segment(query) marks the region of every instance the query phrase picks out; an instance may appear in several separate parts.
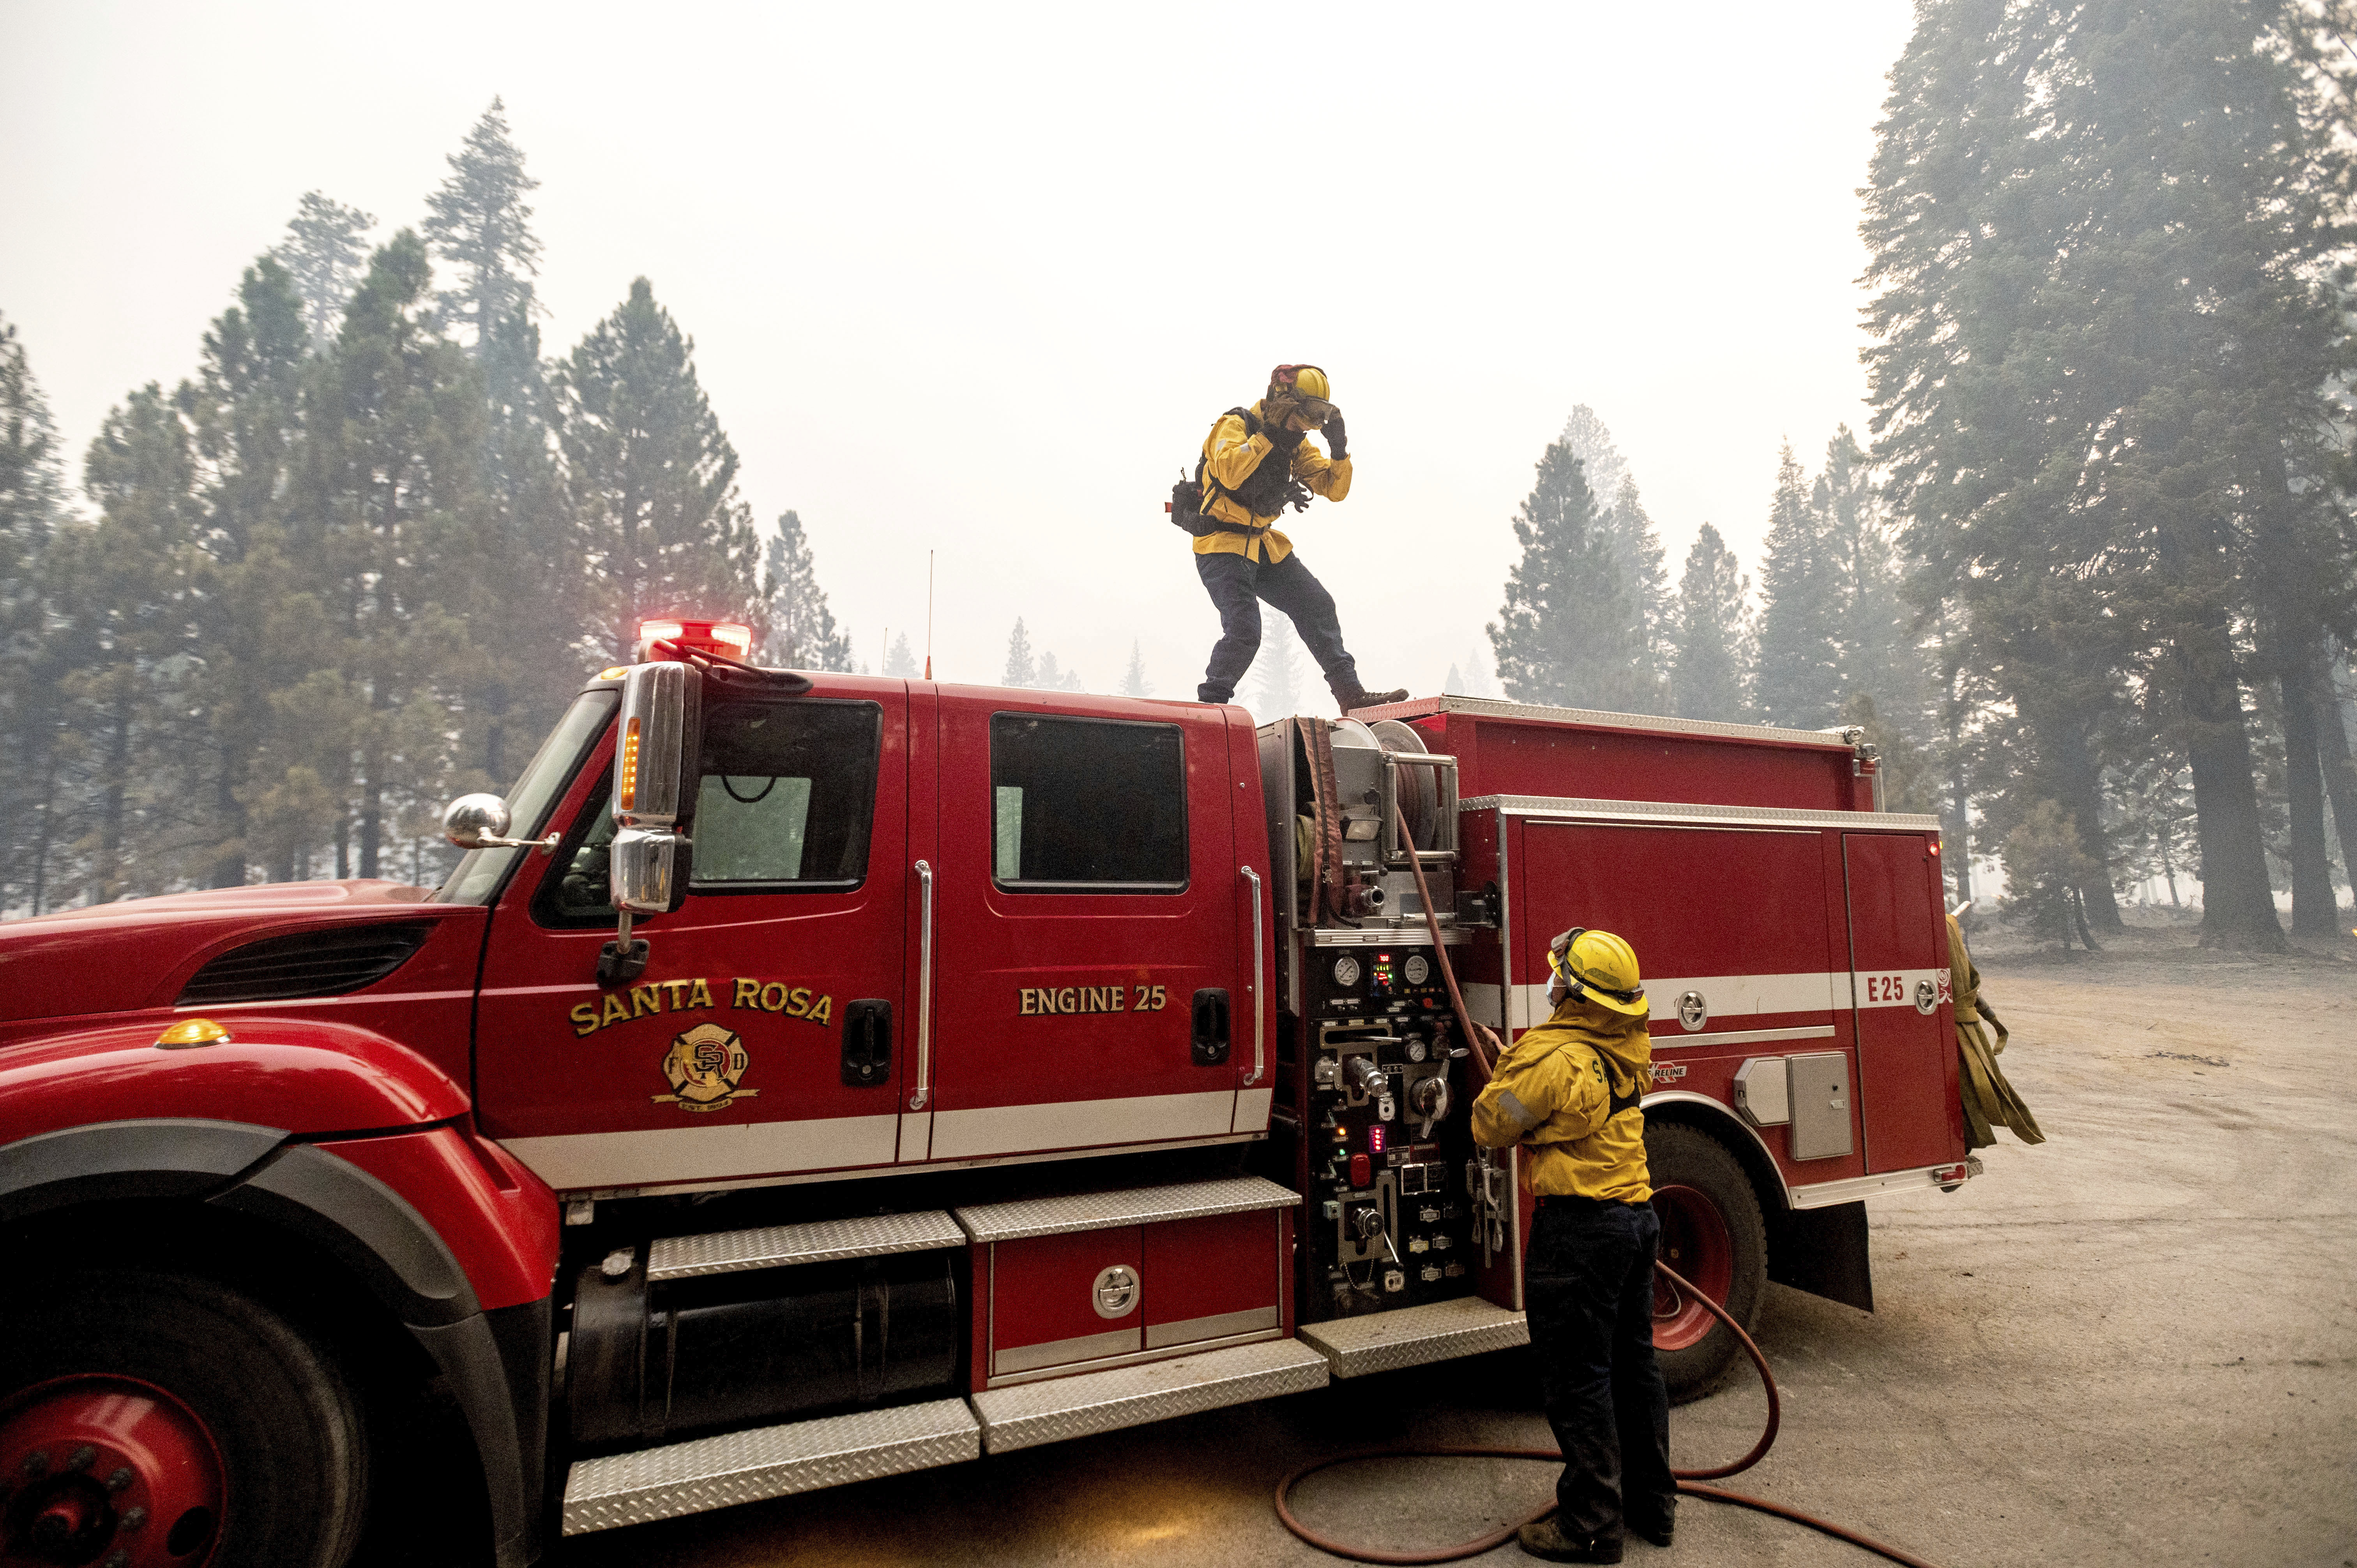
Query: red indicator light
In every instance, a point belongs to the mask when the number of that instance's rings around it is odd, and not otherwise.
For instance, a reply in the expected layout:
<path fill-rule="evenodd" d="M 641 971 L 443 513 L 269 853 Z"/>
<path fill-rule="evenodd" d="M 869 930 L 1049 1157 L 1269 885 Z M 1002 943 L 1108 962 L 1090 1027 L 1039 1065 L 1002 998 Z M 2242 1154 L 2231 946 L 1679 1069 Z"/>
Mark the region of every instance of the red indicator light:
<path fill-rule="evenodd" d="M 1379 1155 L 1384 1151 L 1386 1129 L 1381 1123 L 1369 1127 L 1369 1147 L 1371 1154 Z"/>
<path fill-rule="evenodd" d="M 638 656 L 643 660 L 653 657 L 653 646 L 660 642 L 674 643 L 682 649 L 715 653 L 741 661 L 750 660 L 751 629 L 743 624 L 691 619 L 651 619 L 640 622 Z"/>
<path fill-rule="evenodd" d="M 1371 1181 L 1372 1169 L 1370 1156 L 1364 1154 L 1357 1154 L 1351 1156 L 1350 1170 L 1350 1181 L 1352 1187 L 1365 1187 Z"/>

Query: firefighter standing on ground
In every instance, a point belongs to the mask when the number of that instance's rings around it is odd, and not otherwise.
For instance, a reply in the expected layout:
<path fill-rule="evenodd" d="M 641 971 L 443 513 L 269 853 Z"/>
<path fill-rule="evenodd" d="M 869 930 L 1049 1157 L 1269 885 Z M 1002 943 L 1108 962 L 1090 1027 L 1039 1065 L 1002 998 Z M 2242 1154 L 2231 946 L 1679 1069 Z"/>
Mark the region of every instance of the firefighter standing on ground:
<path fill-rule="evenodd" d="M 1272 526 L 1288 503 L 1304 510 L 1312 493 L 1338 502 L 1347 498 L 1352 475 L 1344 423 L 1324 371 L 1315 366 L 1279 365 L 1262 402 L 1222 414 L 1205 441 L 1198 472 L 1205 522 L 1221 526 L 1197 535 L 1193 546 L 1199 575 L 1221 615 L 1222 630 L 1197 693 L 1203 703 L 1228 703 L 1259 648 L 1262 600 L 1291 618 L 1343 711 L 1406 700 L 1405 690 L 1369 693 L 1363 688 L 1343 643 L 1334 600 L 1297 555 L 1288 538 Z M 1323 456 L 1304 438 L 1312 429 L 1319 432 L 1329 449 Z"/>
<path fill-rule="evenodd" d="M 1652 1345 L 1653 1266 L 1659 1240 L 1638 1104 L 1652 1078 L 1648 1013 L 1636 957 L 1627 941 L 1608 932 L 1580 929 L 1556 938 L 1550 953 L 1552 1017 L 1506 1047 L 1472 1110 L 1472 1132 L 1484 1147 L 1523 1146 L 1523 1184 L 1539 1197 L 1524 1272 L 1530 1342 L 1541 1366 L 1545 1413 L 1567 1464 L 1557 1483 L 1558 1512 L 1520 1531 L 1524 1551 L 1556 1563 L 1619 1563 L 1625 1528 L 1665 1547 L 1673 1536 L 1676 1491 L 1667 1454 L 1668 1401 Z"/>

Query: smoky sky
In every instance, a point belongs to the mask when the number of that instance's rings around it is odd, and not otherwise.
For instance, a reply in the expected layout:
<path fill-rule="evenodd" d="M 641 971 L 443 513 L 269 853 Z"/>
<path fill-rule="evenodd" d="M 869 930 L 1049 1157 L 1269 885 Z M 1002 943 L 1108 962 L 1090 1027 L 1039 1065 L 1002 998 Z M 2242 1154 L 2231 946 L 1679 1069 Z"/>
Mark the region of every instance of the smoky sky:
<path fill-rule="evenodd" d="M 1429 691 L 1480 650 L 1514 549 L 1510 521 L 1544 447 L 1580 403 L 1609 424 L 1677 568 L 1698 524 L 1715 521 L 1754 575 L 1781 440 L 1813 468 L 1837 424 L 1865 432 L 1859 199 L 1886 79 L 1911 25 L 1906 0 L 1810 5 L 1157 7 L 46 5 L 0 4 L 0 313 L 16 324 L 66 439 L 72 473 L 104 413 L 136 385 L 190 374 L 205 326 L 312 188 L 379 216 L 378 239 L 415 221 L 462 135 L 497 94 L 534 177 L 544 349 L 561 354 L 643 274 L 687 333 L 759 520 L 798 510 L 857 657 L 879 664 L 888 627 L 922 650 L 927 552 L 936 560 L 935 673 L 945 680 L 996 681 L 1013 618 L 1096 690 L 1113 689 L 1137 639 L 1158 695 L 1190 694 L 1217 622 L 1161 502 L 1220 411 L 1255 397 L 1275 362 L 1322 364 L 1349 418 L 1357 488 L 1343 506 L 1316 505 L 1287 530 L 1332 590 L 1367 682 Z"/>

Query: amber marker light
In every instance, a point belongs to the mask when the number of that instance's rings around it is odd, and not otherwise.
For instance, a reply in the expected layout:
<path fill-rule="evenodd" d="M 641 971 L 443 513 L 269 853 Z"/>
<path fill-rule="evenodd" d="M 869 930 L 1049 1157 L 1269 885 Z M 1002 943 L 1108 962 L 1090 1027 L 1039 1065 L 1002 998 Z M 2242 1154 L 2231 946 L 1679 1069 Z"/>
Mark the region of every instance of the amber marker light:
<path fill-rule="evenodd" d="M 617 797 L 620 810 L 626 812 L 635 810 L 638 787 L 641 745 L 640 718 L 634 714 L 629 720 L 622 741 Z"/>
<path fill-rule="evenodd" d="M 165 1029 L 155 1043 L 157 1049 L 186 1049 L 231 1043 L 232 1037 L 228 1030 L 212 1020 L 198 1017 L 180 1021 Z"/>

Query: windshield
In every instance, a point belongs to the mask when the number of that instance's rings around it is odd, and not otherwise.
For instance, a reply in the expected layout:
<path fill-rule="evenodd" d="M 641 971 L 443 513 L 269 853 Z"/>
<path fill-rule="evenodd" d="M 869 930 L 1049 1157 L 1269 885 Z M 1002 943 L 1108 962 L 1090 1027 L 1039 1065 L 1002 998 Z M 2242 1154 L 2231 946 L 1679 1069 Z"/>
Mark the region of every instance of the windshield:
<path fill-rule="evenodd" d="M 545 832 L 546 820 L 619 704 L 619 692 L 609 689 L 581 693 L 556 725 L 507 797 L 512 819 L 509 837 L 535 838 Z M 468 851 L 428 901 L 456 904 L 488 904 L 525 850 L 499 848 Z"/>

